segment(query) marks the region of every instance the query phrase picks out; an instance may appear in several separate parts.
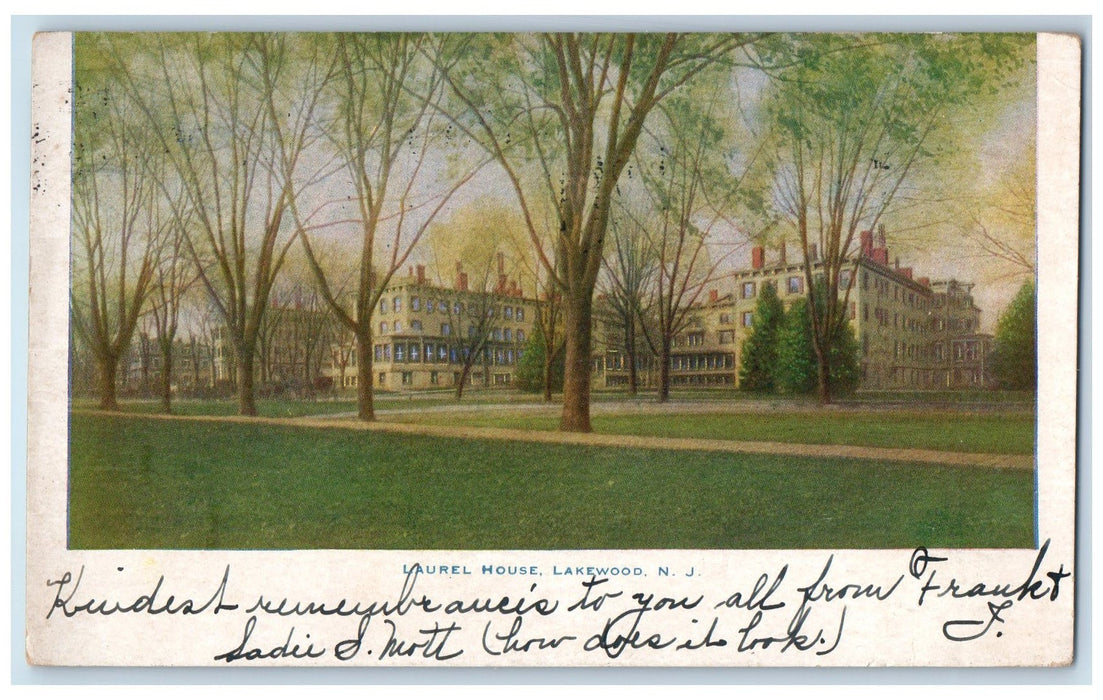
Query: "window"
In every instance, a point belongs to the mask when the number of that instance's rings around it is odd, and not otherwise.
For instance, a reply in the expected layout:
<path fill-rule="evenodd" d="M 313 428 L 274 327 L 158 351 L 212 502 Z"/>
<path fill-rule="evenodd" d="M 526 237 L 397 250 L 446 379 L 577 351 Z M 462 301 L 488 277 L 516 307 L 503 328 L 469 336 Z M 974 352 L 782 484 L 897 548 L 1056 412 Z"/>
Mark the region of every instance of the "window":
<path fill-rule="evenodd" d="M 417 319 L 411 321 L 411 331 L 422 331 L 422 322 Z"/>
<path fill-rule="evenodd" d="M 402 385 L 412 385 L 413 372 L 405 371 L 407 372 L 402 372 Z"/>
<path fill-rule="evenodd" d="M 389 344 L 383 345 L 384 361 L 390 361 L 391 357 L 391 345 Z"/>
<path fill-rule="evenodd" d="M 519 306 L 516 310 L 516 320 L 520 321 L 524 321 L 524 308 Z"/>
<path fill-rule="evenodd" d="M 406 349 L 404 344 L 396 344 L 394 347 L 394 354 L 396 362 L 405 362 L 405 351 Z"/>
<path fill-rule="evenodd" d="M 424 356 L 426 361 L 429 362 L 433 360 L 435 356 L 435 346 L 431 343 L 426 343 L 424 349 Z"/>
<path fill-rule="evenodd" d="M 432 371 L 430 374 L 430 385 L 437 385 L 439 382 L 439 373 L 436 371 Z"/>
<path fill-rule="evenodd" d="M 388 303 L 386 298 L 381 298 L 380 303 L 380 313 L 388 313 Z"/>
<path fill-rule="evenodd" d="M 743 327 L 752 327 L 753 323 L 753 312 L 747 311 L 742 313 L 741 323 Z"/>
<path fill-rule="evenodd" d="M 381 386 L 385 384 L 385 373 L 380 372 L 379 375 L 378 382 Z"/>
<path fill-rule="evenodd" d="M 500 328 L 494 328 L 492 332 L 492 336 L 493 340 L 498 341 L 502 340 L 502 332 Z"/>
<path fill-rule="evenodd" d="M 745 282 L 742 286 L 742 298 L 747 299 L 754 298 L 755 296 L 756 286 L 754 282 Z"/>
<path fill-rule="evenodd" d="M 402 330 L 402 325 L 401 321 L 395 321 L 394 326 L 394 332 L 399 334 Z"/>
<path fill-rule="evenodd" d="M 525 334 L 523 330 L 517 330 L 517 341 L 522 344 L 525 340 Z"/>
<path fill-rule="evenodd" d="M 396 297 L 393 304 L 395 313 L 400 312 L 402 308 L 402 300 L 400 297 Z"/>
<path fill-rule="evenodd" d="M 843 270 L 840 274 L 839 284 L 839 288 L 843 290 L 849 288 L 851 280 L 851 270 Z"/>
<path fill-rule="evenodd" d="M 504 340 L 507 342 L 512 342 L 513 338 L 512 335 L 512 331 L 509 327 L 504 330 Z"/>
<path fill-rule="evenodd" d="M 704 339 L 704 334 L 701 332 L 696 332 L 687 334 L 688 346 L 698 346 L 703 345 Z"/>
<path fill-rule="evenodd" d="M 438 361 L 443 362 L 447 361 L 448 357 L 448 349 L 446 345 L 440 344 L 438 347 Z"/>
<path fill-rule="evenodd" d="M 426 300 L 426 311 L 430 313 L 433 312 L 434 308 L 434 302 L 431 300 Z"/>
<path fill-rule="evenodd" d="M 388 333 L 388 326 L 387 322 L 381 322 L 380 325 L 380 332 L 384 334 Z"/>
<path fill-rule="evenodd" d="M 504 317 L 509 320 L 513 320 L 513 307 L 506 306 L 504 309 Z"/>
<path fill-rule="evenodd" d="M 445 336 L 451 335 L 451 323 L 441 323 L 441 334 Z"/>
<path fill-rule="evenodd" d="M 419 344 L 414 343 L 409 346 L 409 358 L 411 362 L 418 362 L 420 358 L 420 348 Z"/>
<path fill-rule="evenodd" d="M 383 346 L 379 345 L 375 345 L 374 350 L 374 357 L 375 361 L 381 361 L 383 357 Z"/>
<path fill-rule="evenodd" d="M 730 330 L 723 330 L 719 332 L 719 342 L 721 345 L 732 344 L 734 341 L 734 331 Z"/>
<path fill-rule="evenodd" d="M 420 297 L 413 297 L 411 301 L 411 311 L 420 311 Z"/>
<path fill-rule="evenodd" d="M 789 294 L 799 294 L 803 292 L 803 278 L 794 276 L 795 277 L 789 277 L 787 281 L 787 289 Z"/>
<path fill-rule="evenodd" d="M 459 315 L 463 308 L 462 304 L 457 301 L 453 303 L 453 312 L 455 315 Z"/>

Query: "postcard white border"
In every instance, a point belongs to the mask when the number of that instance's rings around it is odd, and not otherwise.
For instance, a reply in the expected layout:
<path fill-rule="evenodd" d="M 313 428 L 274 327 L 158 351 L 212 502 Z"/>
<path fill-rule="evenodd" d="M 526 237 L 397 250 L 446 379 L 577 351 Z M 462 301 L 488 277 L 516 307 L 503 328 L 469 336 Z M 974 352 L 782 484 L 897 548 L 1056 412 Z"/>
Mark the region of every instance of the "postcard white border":
<path fill-rule="evenodd" d="M 74 626 L 61 635 L 33 624 L 34 612 L 50 602 L 41 583 L 65 568 L 143 570 L 145 579 L 133 582 L 137 590 L 162 573 L 180 589 L 197 591 L 230 561 L 236 577 L 241 570 L 243 589 L 289 575 L 292 567 L 304 572 L 346 566 L 353 555 L 362 568 L 352 576 L 361 588 L 381 591 L 394 589 L 394 564 L 415 560 L 416 553 L 69 552 L 64 549 L 66 448 L 57 436 L 67 434 L 65 372 L 56 369 L 64 366 L 68 298 L 56 280 L 67 280 L 68 238 L 67 197 L 56 184 L 67 182 L 67 144 L 53 136 L 47 146 L 32 151 L 52 168 L 63 162 L 65 168 L 44 178 L 46 190 L 32 190 L 31 317 L 28 382 L 36 389 L 29 400 L 28 575 L 28 648 L 36 660 L 68 665 L 133 663 L 175 665 L 213 665 L 193 643 L 154 651 L 147 625 L 97 624 L 95 629 Z M 1077 318 L 1077 227 L 1079 144 L 1065 135 L 1078 132 L 1079 110 L 1068 108 L 1078 96 L 1079 79 L 1039 80 L 1039 308 L 1053 311 L 1040 315 L 1046 329 L 1039 333 L 1040 357 L 1075 357 Z M 1062 408 L 1039 411 L 1039 528 L 1042 539 L 1052 537 L 1052 559 L 1073 567 L 1075 470 L 1075 364 L 1055 361 L 1040 366 L 1039 405 Z M 1056 664 L 1069 661 L 1072 647 L 1072 598 L 1070 589 L 1059 609 L 1015 621 L 1025 629 L 1054 629 L 1044 652 L 1002 641 L 998 648 L 980 644 L 964 655 L 928 649 L 918 658 L 914 649 L 934 641 L 921 635 L 894 641 L 909 642 L 912 650 L 904 654 L 859 644 L 850 654 L 819 659 L 829 665 L 937 665 L 964 666 Z M 673 566 L 719 566 L 728 579 L 772 569 L 784 561 L 807 574 L 823 564 L 826 552 L 749 552 L 726 554 L 679 551 L 660 555 Z M 860 573 L 896 572 L 911 552 L 837 552 L 835 556 Z M 998 574 L 1002 566 L 1019 573 L 1023 561 L 1007 562 L 1007 552 L 952 552 L 966 570 Z M 52 136 L 68 132 L 69 115 L 56 95 L 36 102 L 35 119 Z M 288 587 L 316 599 L 350 590 L 350 580 L 303 587 L 288 579 Z M 1053 64 L 1080 69 L 1078 48 L 1056 37 L 1052 42 L 1066 52 Z M 498 553 L 436 553 L 432 555 L 475 566 Z M 36 75 L 37 86 L 67 84 L 68 59 L 52 73 Z M 909 611 L 894 610 L 872 616 L 865 622 L 872 630 Z M 555 559 L 552 553 L 501 553 L 501 557 L 520 561 Z M 751 659 L 749 665 L 794 665 L 788 660 Z M 579 660 L 544 658 L 539 665 L 570 665 Z M 616 559 L 620 553 L 587 553 L 587 559 Z M 88 642 L 117 636 L 127 641 L 107 645 Z M 480 586 L 467 591 L 457 584 L 452 595 L 478 594 Z M 220 625 L 211 625 L 198 634 L 219 634 Z M 663 665 L 671 662 L 651 657 L 642 665 Z M 641 561 L 655 554 L 631 553 Z M 727 663 L 714 659 L 689 665 Z M 869 640 L 884 639 L 870 631 Z M 848 632 L 861 640 L 862 632 Z"/>

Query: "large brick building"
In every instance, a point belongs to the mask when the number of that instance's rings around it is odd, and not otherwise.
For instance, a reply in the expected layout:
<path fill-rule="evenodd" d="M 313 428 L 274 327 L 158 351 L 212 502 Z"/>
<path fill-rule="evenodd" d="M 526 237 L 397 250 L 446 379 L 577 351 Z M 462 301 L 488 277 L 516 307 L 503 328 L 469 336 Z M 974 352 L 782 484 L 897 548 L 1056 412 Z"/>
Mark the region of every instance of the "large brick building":
<path fill-rule="evenodd" d="M 373 378 L 375 388 L 394 391 L 455 387 L 460 381 L 465 360 L 474 355 L 466 382 L 470 384 L 503 387 L 511 384 L 522 351 L 536 324 L 537 301 L 526 297 L 518 281 L 509 279 L 505 273 L 503 257 L 499 256 L 497 282 L 488 290 L 470 288 L 468 274 L 457 263 L 455 283 L 451 288 L 429 282 L 422 264 L 410 269 L 409 275 L 393 279 L 382 295 L 374 315 Z M 356 388 L 358 359 L 354 344 L 348 337 L 345 342 L 335 343 L 325 373 L 334 379 L 336 387 Z"/>
<path fill-rule="evenodd" d="M 898 259 L 891 263 L 883 226 L 876 232 L 861 232 L 858 256 L 842 274 L 840 296 L 851 285 L 847 312 L 859 346 L 862 389 L 924 389 L 982 387 L 991 384 L 988 362 L 992 337 L 979 332 L 980 312 L 971 295 L 972 284 L 952 280 L 932 281 L 926 277 L 915 277 L 910 267 L 900 267 Z M 783 244 L 769 259 L 764 247 L 753 248 L 749 268 L 735 272 L 718 283 L 690 317 L 686 329 L 674 339 L 671 366 L 671 385 L 737 385 L 743 345 L 753 327 L 757 298 L 765 285 L 773 285 L 786 307 L 806 295 L 805 265 L 812 265 L 814 277 L 822 263 L 813 249 L 809 260 L 790 260 Z M 594 364 L 598 386 L 616 386 L 626 382 L 622 350 L 608 348 Z M 654 372 L 641 374 L 641 383 L 653 383 Z"/>

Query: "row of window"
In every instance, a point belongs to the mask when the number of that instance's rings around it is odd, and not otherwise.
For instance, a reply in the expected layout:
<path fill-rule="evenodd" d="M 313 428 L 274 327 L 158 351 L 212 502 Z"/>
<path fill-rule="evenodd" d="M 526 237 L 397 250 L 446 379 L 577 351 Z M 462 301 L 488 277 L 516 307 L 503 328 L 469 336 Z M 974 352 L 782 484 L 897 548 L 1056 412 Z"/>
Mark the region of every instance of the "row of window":
<path fill-rule="evenodd" d="M 447 301 L 441 300 L 423 299 L 415 296 L 410 299 L 410 309 L 414 312 L 420 312 L 424 306 L 424 311 L 428 313 L 438 312 L 447 314 L 449 309 Z M 500 307 L 503 317 L 508 320 L 525 321 L 525 309 L 520 306 L 514 307 L 509 305 Z M 396 313 L 402 311 L 403 297 L 394 297 L 393 299 L 381 298 L 379 311 L 387 314 L 392 308 Z M 458 301 L 452 301 L 452 313 L 458 315 L 464 311 L 465 307 L 463 303 Z M 491 307 L 488 311 L 488 315 L 493 316 L 496 312 L 496 307 Z"/>
<path fill-rule="evenodd" d="M 489 337 L 496 341 L 513 342 L 515 341 L 521 343 L 525 342 L 525 332 L 520 329 L 494 327 L 490 332 Z M 440 323 L 440 336 L 451 336 L 453 327 L 451 323 Z M 423 332 L 423 325 L 421 320 L 415 319 L 410 322 L 410 332 Z M 387 334 L 391 331 L 391 327 L 386 321 L 382 321 L 379 326 L 380 334 Z M 393 321 L 393 332 L 397 334 L 403 332 L 403 326 L 401 321 Z M 473 338 L 479 333 L 475 325 L 469 325 L 468 330 L 468 337 Z"/>
<path fill-rule="evenodd" d="M 804 280 L 803 276 L 791 276 L 786 279 L 786 287 L 787 293 L 791 295 L 798 294 L 802 294 L 804 290 Z M 757 291 L 757 283 L 752 281 L 742 283 L 741 297 L 744 299 L 750 299 L 755 298 Z M 772 284 L 772 282 L 764 282 L 764 284 Z"/>
<path fill-rule="evenodd" d="M 394 362 L 399 363 L 432 362 L 458 364 L 470 358 L 472 349 L 453 346 L 442 343 L 396 343 L 374 345 L 374 359 L 378 362 Z M 499 365 L 513 365 L 522 357 L 522 351 L 509 348 L 490 348 L 476 352 L 475 361 L 479 363 L 486 361 Z M 355 366 L 355 352 L 351 364 Z"/>

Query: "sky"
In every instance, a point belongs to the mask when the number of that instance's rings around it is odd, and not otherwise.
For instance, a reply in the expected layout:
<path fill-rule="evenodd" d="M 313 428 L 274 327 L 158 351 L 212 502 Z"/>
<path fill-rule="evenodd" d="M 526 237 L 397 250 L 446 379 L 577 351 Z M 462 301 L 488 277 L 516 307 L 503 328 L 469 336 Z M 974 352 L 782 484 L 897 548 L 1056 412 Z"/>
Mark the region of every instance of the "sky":
<path fill-rule="evenodd" d="M 901 265 L 913 267 L 917 277 L 951 278 L 975 283 L 974 294 L 982 313 L 982 331 L 993 332 L 997 318 L 1027 276 L 976 249 L 963 237 L 964 211 L 972 211 L 960 199 L 985 200 L 987 207 L 999 207 L 1001 181 L 1033 150 L 1036 116 L 1033 65 L 1028 65 L 1004 88 L 975 109 L 958 114 L 951 130 L 961 146 L 940 161 L 917 168 L 906 197 L 882 221 L 886 228 L 891 257 L 899 256 Z M 517 198 L 501 167 L 493 162 L 483 166 L 473 178 L 455 194 L 434 225 L 437 230 L 453 223 L 472 228 L 469 236 L 499 236 L 500 220 L 479 228 L 477 212 L 486 209 L 501 218 L 503 212 L 517 212 Z M 733 163 L 742 168 L 761 131 L 757 121 L 759 101 L 768 84 L 759 71 L 743 70 L 733 73 L 728 89 L 732 100 L 727 107 L 737 138 Z M 717 223 L 710 236 L 715 243 L 714 257 L 729 255 L 720 269 L 738 269 L 748 266 L 751 240 L 738 229 L 748 225 L 736 213 Z M 305 211 L 312 211 L 318 204 L 343 198 L 348 176 L 338 169 L 307 191 Z M 421 172 L 422 193 L 446 191 L 452 174 L 447 163 L 430 160 Z M 322 227 L 314 234 L 324 248 L 327 240 L 335 248 L 358 240 L 357 226 L 345 223 Z M 1026 231 L 1003 220 L 989 221 L 991 228 L 1033 250 L 1032 225 Z M 408 264 L 431 263 L 440 258 L 439 249 L 424 239 L 412 253 Z M 348 219 L 352 208 L 329 204 L 315 222 L 325 224 L 327 219 Z M 305 160 L 301 170 L 328 169 L 328 157 L 311 153 Z M 645 133 L 637 149 L 655 149 L 655 145 Z M 470 160 L 483 157 L 477 147 L 467 150 Z M 416 226 L 420 214 L 415 210 L 406 223 Z M 406 171 L 416 162 L 412 148 Z M 796 238 L 790 238 L 790 250 L 795 249 Z M 443 260 L 440 267 L 451 268 L 451 263 Z M 386 252 L 385 242 L 378 250 Z"/>

